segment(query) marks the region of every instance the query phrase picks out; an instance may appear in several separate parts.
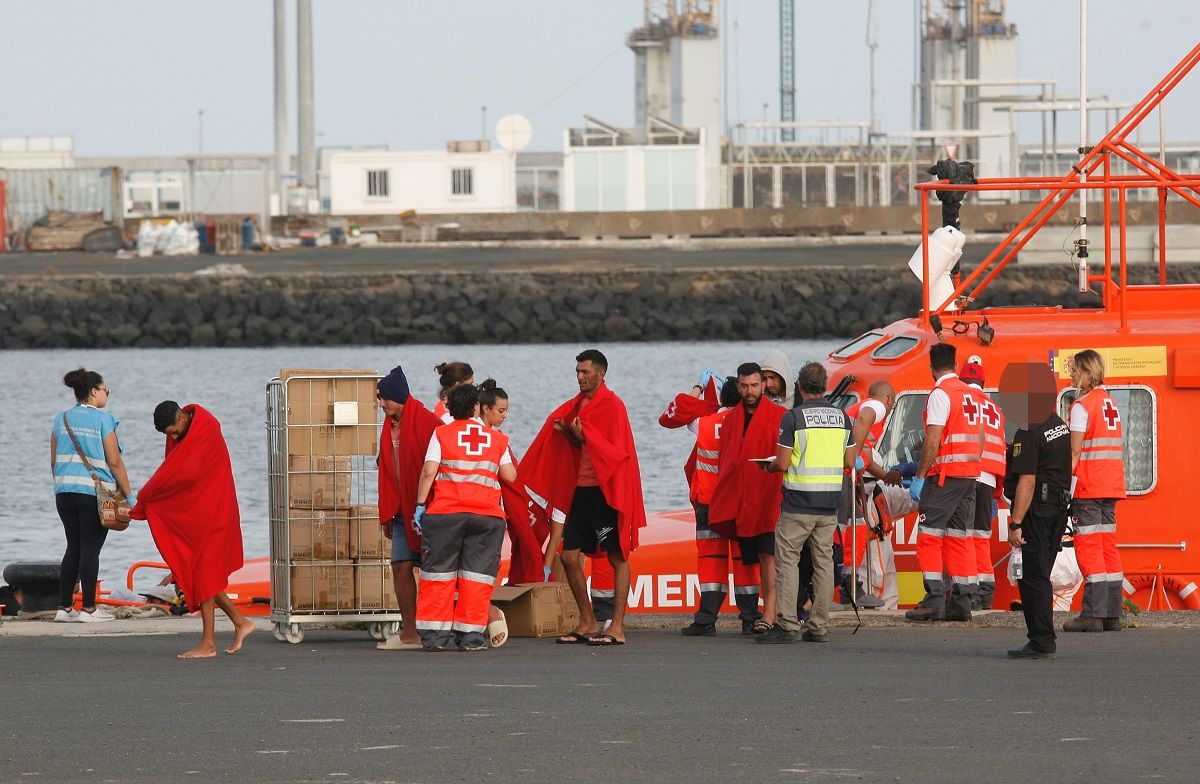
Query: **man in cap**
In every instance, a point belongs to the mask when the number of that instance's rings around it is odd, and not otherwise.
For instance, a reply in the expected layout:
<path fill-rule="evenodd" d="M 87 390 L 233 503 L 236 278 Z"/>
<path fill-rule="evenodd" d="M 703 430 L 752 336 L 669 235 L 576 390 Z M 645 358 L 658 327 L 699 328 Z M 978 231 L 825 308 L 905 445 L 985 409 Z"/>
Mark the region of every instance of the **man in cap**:
<path fill-rule="evenodd" d="M 413 523 L 416 507 L 417 489 L 426 451 L 435 429 L 442 425 L 442 420 L 411 395 L 404 371 L 398 366 L 377 383 L 377 399 L 386 416 L 380 435 L 378 482 L 380 522 L 385 536 L 390 540 L 393 583 L 399 609 L 404 622 L 400 635 L 378 644 L 381 650 L 421 650 L 421 639 L 415 627 L 417 590 L 414 569 L 420 566 L 421 532 Z"/>

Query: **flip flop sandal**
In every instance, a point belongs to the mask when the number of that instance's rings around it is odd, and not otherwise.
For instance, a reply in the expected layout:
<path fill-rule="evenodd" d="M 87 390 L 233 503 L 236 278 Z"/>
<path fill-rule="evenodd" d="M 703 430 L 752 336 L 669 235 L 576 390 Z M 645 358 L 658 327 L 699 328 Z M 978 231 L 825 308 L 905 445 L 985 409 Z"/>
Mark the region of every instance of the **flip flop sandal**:
<path fill-rule="evenodd" d="M 771 625 L 762 620 L 756 620 L 753 625 L 752 629 L 753 633 L 757 635 L 766 633 L 771 630 Z"/>
<path fill-rule="evenodd" d="M 507 642 L 509 635 L 509 631 L 503 611 L 497 610 L 500 614 L 499 618 L 488 623 L 487 628 L 487 634 L 489 639 L 490 647 L 495 648 L 501 647 Z"/>
<path fill-rule="evenodd" d="M 555 642 L 562 645 L 587 644 L 590 638 L 576 631 L 573 631 L 568 634 L 557 638 Z"/>
<path fill-rule="evenodd" d="M 619 646 L 624 645 L 625 642 L 617 639 L 611 635 L 606 633 L 604 634 L 599 634 L 588 639 L 586 643 L 590 646 L 600 647 Z"/>

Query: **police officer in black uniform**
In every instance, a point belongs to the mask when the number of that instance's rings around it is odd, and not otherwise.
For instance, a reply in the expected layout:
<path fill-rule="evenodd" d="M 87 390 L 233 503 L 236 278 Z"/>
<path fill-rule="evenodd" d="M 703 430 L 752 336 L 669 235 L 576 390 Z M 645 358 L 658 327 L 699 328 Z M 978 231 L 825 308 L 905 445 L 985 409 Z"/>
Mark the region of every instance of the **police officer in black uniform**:
<path fill-rule="evenodd" d="M 1006 368 L 1000 383 L 1000 402 L 1010 419 L 1021 424 L 1008 448 L 1008 469 L 1005 481 L 1005 495 L 1010 499 L 1009 544 L 1022 549 L 1023 574 L 1017 583 L 1030 640 L 1023 648 L 1008 651 L 1008 657 L 1020 659 L 1050 659 L 1056 656 L 1056 637 L 1053 626 L 1051 572 L 1067 524 L 1070 499 L 1071 463 L 1070 434 L 1066 424 L 1054 410 L 1056 383 L 1049 368 L 1043 364 L 1014 364 Z"/>

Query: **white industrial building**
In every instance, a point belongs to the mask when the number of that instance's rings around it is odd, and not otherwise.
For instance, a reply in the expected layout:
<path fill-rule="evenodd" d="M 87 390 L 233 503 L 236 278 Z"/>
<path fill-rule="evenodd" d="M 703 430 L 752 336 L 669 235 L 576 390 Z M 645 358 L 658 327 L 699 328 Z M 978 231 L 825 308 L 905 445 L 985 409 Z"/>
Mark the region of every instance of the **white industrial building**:
<path fill-rule="evenodd" d="M 517 210 L 515 152 L 489 150 L 487 143 L 470 143 L 480 149 L 456 151 L 468 145 L 451 143 L 447 152 L 425 151 L 350 150 L 333 152 L 328 157 L 329 209 L 333 215 L 378 214 L 396 214 L 409 210 L 440 213 L 467 212 L 504 212 Z"/>
<path fill-rule="evenodd" d="M 705 130 L 680 128 L 657 118 L 651 118 L 650 129 L 617 129 L 589 116 L 587 128 L 566 130 L 564 137 L 561 208 L 566 211 L 586 212 L 701 209 L 709 207 Z"/>

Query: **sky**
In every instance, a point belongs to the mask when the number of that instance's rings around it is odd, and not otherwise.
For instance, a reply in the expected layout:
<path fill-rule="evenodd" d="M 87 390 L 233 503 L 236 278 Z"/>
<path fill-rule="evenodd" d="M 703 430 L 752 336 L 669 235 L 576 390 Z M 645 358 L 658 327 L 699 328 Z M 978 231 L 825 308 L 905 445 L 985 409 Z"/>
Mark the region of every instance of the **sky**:
<path fill-rule="evenodd" d="M 580 126 L 585 112 L 617 126 L 633 124 L 633 55 L 624 44 L 626 33 L 641 22 L 642 0 L 314 0 L 317 145 L 386 145 L 393 149 L 445 149 L 446 140 L 479 138 L 485 105 L 489 135 L 500 116 L 513 112 L 528 115 L 535 129 L 531 150 L 562 150 L 563 128 Z M 0 136 L 73 135 L 78 155 L 171 155 L 195 153 L 200 143 L 199 111 L 203 109 L 203 148 L 206 153 L 270 153 L 273 148 L 272 3 L 268 0 L 207 0 L 200 2 L 64 0 L 52 3 L 6 2 L 0 5 Z M 1089 2 L 1089 92 L 1120 101 L 1137 101 L 1198 41 L 1193 0 L 1093 0 Z M 797 119 L 866 120 L 868 112 L 867 0 L 797 0 Z M 754 121 L 778 117 L 778 3 L 774 0 L 729 0 L 724 7 L 730 118 Z M 1008 21 L 1017 25 L 1019 77 L 1057 78 L 1060 94 L 1078 92 L 1078 0 L 1008 0 Z M 879 0 L 879 123 L 889 131 L 909 128 L 914 0 Z M 1200 140 L 1200 73 L 1196 73 L 1166 104 L 1168 136 L 1178 140 Z M 290 143 L 295 150 L 295 5 L 289 1 Z"/>

